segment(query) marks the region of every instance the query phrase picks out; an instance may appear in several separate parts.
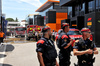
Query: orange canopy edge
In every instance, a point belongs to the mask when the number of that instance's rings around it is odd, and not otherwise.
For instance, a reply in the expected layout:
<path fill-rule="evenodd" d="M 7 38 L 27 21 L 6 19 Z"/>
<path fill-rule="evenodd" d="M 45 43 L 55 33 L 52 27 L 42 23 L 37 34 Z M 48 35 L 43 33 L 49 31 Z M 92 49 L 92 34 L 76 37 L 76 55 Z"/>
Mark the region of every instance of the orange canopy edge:
<path fill-rule="evenodd" d="M 41 12 L 45 10 L 50 7 L 52 3 L 61 3 L 59 1 L 55 0 L 49 0 L 47 1 L 34 12 Z"/>

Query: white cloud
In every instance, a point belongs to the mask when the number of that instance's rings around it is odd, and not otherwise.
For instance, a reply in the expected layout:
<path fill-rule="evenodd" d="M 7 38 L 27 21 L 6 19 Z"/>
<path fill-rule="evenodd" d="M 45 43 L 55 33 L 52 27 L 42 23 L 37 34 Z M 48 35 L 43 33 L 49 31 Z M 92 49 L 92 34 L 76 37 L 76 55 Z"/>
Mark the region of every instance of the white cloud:
<path fill-rule="evenodd" d="M 43 4 L 39 1 L 41 0 L 14 0 L 20 3 L 23 2 L 33 5 L 36 7 L 39 7 Z"/>

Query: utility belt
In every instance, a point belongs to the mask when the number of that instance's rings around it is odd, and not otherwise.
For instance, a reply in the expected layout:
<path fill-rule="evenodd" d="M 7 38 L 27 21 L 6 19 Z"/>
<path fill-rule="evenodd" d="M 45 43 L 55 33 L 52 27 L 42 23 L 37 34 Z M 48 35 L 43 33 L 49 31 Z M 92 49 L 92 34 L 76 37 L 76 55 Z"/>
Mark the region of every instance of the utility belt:
<path fill-rule="evenodd" d="M 95 56 L 94 58 L 88 61 L 89 60 L 80 60 L 79 59 L 78 64 L 75 64 L 74 62 L 74 66 L 84 65 L 85 64 L 90 65 L 94 63 L 95 61 Z"/>
<path fill-rule="evenodd" d="M 77 63 L 88 64 L 93 64 L 95 61 L 95 56 L 93 59 L 87 60 L 89 59 L 85 60 L 82 60 Z"/>

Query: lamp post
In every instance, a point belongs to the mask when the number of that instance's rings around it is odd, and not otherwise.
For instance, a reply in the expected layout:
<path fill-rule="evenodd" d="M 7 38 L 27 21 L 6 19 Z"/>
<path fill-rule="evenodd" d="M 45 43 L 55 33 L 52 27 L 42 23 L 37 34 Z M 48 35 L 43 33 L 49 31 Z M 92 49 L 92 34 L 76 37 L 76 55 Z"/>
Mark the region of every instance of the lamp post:
<path fill-rule="evenodd" d="M 0 16 L 1 28 L 1 32 L 2 30 L 2 0 L 0 0 Z"/>

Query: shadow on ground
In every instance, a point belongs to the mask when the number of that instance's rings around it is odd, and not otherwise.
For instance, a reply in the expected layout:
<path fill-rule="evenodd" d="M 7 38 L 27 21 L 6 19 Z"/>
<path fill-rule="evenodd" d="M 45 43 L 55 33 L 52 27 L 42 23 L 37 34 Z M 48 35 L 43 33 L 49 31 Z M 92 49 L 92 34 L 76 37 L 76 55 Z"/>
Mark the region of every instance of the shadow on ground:
<path fill-rule="evenodd" d="M 8 64 L 4 64 L 1 66 L 13 66 L 9 64 Z"/>
<path fill-rule="evenodd" d="M 9 52 L 13 51 L 15 47 L 12 45 L 6 45 L 6 51 L 5 49 L 4 51 L 5 45 L 2 45 L 0 48 L 0 52 L 5 52 L 3 51 L 8 52 Z"/>
<path fill-rule="evenodd" d="M 15 47 L 12 45 L 6 45 L 6 51 L 4 52 L 9 52 L 13 51 Z"/>
<path fill-rule="evenodd" d="M 6 64 L 1 64 L 0 62 L 0 66 L 12 66 L 14 65 Z"/>
<path fill-rule="evenodd" d="M 3 58 L 7 56 L 8 55 L 2 54 L 0 54 L 0 58 Z"/>

